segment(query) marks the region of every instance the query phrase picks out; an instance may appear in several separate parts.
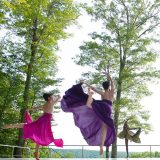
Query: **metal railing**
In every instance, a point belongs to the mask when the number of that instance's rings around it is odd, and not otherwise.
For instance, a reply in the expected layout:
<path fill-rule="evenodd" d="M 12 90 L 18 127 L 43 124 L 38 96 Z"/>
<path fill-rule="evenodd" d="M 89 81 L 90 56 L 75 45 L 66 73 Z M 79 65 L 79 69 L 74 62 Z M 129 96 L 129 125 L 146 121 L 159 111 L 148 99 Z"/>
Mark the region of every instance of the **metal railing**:
<path fill-rule="evenodd" d="M 14 149 L 16 148 L 20 148 L 28 150 L 27 151 L 27 155 L 26 155 L 29 159 L 31 156 L 31 149 L 29 147 L 25 147 L 10 145 L 0 144 L 0 148 L 1 147 L 11 148 L 11 154 L 9 155 L 0 155 L 1 156 L 4 158 L 7 157 L 13 158 L 15 156 L 14 153 Z"/>
<path fill-rule="evenodd" d="M 63 158 L 69 158 L 66 156 L 68 156 L 67 153 L 71 153 L 73 157 L 68 157 L 70 158 L 100 158 L 99 151 L 99 146 L 78 145 L 63 145 L 65 146 L 61 149 L 58 148 L 53 145 L 50 145 L 48 149 L 49 151 L 49 158 L 53 158 L 51 156 L 55 157 L 53 156 L 56 154 L 57 154 Z M 129 151 L 129 157 L 136 158 L 136 155 L 142 156 L 140 157 L 143 158 L 149 157 L 147 158 L 159 157 L 160 159 L 160 145 L 128 145 Z M 126 149 L 125 145 L 117 145 L 117 158 L 126 158 L 127 154 L 126 153 Z M 104 153 L 101 157 L 105 158 L 108 151 L 106 153 L 106 149 L 104 146 Z M 109 147 L 109 157 L 111 157 L 111 147 Z"/>
<path fill-rule="evenodd" d="M 58 148 L 53 145 L 49 145 L 49 147 L 47 148 L 40 148 L 40 152 L 43 153 L 45 153 L 42 158 L 54 158 L 52 157 L 59 158 L 100 158 L 99 153 L 99 146 L 78 145 L 64 145 L 64 147 L 62 148 Z M 151 158 L 158 157 L 160 158 L 160 145 L 128 145 L 129 151 L 129 157 L 134 158 L 134 154 L 140 154 L 144 154 L 144 157 L 141 155 L 141 158 Z M 31 158 L 31 152 L 35 152 L 34 151 L 35 148 L 23 147 L 18 146 L 6 145 L 0 144 L 0 147 L 8 147 L 12 149 L 11 154 L 6 156 L 11 156 L 13 159 L 14 153 L 13 155 L 14 149 L 15 147 L 22 148 L 27 150 L 27 154 L 26 158 Z M 125 158 L 126 156 L 126 150 L 125 145 L 117 145 L 117 158 Z M 101 155 L 101 158 L 105 158 L 106 157 L 105 146 L 104 148 L 104 153 L 102 157 Z M 111 148 L 110 146 L 109 153 L 109 157 L 111 157 Z M 41 158 L 41 153 L 40 156 Z"/>

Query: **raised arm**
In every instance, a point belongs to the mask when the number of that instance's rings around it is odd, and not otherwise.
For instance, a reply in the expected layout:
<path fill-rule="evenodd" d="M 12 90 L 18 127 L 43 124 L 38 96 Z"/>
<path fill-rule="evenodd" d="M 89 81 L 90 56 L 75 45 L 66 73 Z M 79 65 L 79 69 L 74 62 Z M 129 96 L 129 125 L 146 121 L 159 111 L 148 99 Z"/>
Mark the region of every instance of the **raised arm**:
<path fill-rule="evenodd" d="M 59 94 L 58 97 L 53 101 L 53 105 L 59 102 L 61 98 L 61 96 Z"/>
<path fill-rule="evenodd" d="M 111 91 L 115 92 L 114 91 L 114 83 L 110 75 L 107 73 L 107 80 L 111 81 L 110 82 L 111 87 Z"/>

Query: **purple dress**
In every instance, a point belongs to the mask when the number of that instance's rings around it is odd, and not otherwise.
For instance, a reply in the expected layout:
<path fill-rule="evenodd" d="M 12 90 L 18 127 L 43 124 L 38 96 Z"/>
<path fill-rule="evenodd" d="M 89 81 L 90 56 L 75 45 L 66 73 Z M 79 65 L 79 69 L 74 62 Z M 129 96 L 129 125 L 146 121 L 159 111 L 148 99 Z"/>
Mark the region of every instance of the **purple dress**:
<path fill-rule="evenodd" d="M 53 134 L 51 128 L 51 122 L 52 114 L 48 113 L 42 113 L 44 114 L 37 119 L 38 120 L 32 121 L 32 117 L 26 111 L 25 116 L 25 122 L 23 129 L 23 139 L 30 139 L 34 141 L 35 143 L 43 146 L 47 146 L 51 143 L 53 142 L 57 147 L 63 147 L 63 140 L 61 139 L 54 139 Z"/>
<path fill-rule="evenodd" d="M 84 93 L 82 88 L 81 83 L 80 84 L 74 85 L 69 89 L 66 91 L 61 101 L 61 106 L 63 111 L 66 112 L 72 112 L 73 114 L 75 124 L 80 130 L 84 138 L 88 144 L 92 146 L 96 146 L 100 145 L 101 141 L 101 130 L 102 122 L 103 122 L 108 125 L 106 139 L 104 145 L 108 147 L 114 142 L 116 136 L 115 131 L 113 120 L 111 115 L 112 111 L 112 102 L 108 100 L 97 100 L 93 99 L 92 105 L 92 109 L 86 106 L 88 95 Z"/>

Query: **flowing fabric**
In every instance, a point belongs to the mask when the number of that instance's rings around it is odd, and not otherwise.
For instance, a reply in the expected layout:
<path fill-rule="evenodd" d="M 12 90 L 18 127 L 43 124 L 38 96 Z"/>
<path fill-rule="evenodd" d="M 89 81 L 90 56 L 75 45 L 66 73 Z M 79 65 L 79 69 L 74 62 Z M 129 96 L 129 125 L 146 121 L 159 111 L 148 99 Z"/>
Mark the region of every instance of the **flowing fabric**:
<path fill-rule="evenodd" d="M 53 142 L 57 147 L 63 147 L 63 140 L 61 139 L 54 139 L 53 134 L 51 128 L 51 122 L 52 114 L 48 113 L 42 113 L 44 114 L 37 119 L 38 120 L 32 121 L 32 117 L 30 116 L 28 112 L 26 112 L 25 115 L 25 123 L 23 129 L 23 138 L 26 139 L 30 139 L 34 141 L 35 143 L 43 146 L 47 146 L 51 143 Z"/>
<path fill-rule="evenodd" d="M 26 111 L 25 114 L 25 123 L 31 123 L 33 120 L 29 113 Z"/>
<path fill-rule="evenodd" d="M 139 137 L 141 132 L 141 128 L 137 128 L 137 129 L 136 133 L 132 132 L 129 127 L 127 123 L 127 120 L 124 124 L 123 129 L 118 135 L 119 138 L 122 139 L 127 139 L 136 143 L 141 143 L 141 141 Z"/>
<path fill-rule="evenodd" d="M 89 145 L 94 146 L 100 145 L 101 141 L 101 130 L 102 122 L 103 122 L 108 125 L 107 129 L 107 133 L 104 145 L 108 147 L 114 142 L 116 136 L 115 131 L 115 129 L 113 121 L 111 114 L 112 114 L 112 102 L 108 100 L 97 100 L 93 99 L 92 105 L 92 109 L 86 106 L 88 95 L 84 93 L 82 88 L 81 83 L 80 84 L 74 85 L 69 89 L 66 91 L 61 101 L 61 106 L 63 111 L 65 112 L 69 112 L 73 113 L 73 116 L 75 124 L 80 130 L 84 138 Z"/>

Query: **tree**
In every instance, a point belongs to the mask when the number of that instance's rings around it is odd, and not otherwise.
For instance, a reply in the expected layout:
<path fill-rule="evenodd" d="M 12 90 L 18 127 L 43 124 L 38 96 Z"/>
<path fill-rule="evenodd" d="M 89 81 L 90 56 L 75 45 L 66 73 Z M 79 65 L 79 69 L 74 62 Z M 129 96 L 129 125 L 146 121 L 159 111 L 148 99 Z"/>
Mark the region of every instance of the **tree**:
<path fill-rule="evenodd" d="M 110 2 L 103 0 L 98 1 L 93 1 L 93 6 L 87 6 L 85 3 L 85 8 L 88 14 L 92 16 L 92 20 L 96 21 L 101 23 L 103 31 L 101 33 L 95 32 L 90 35 L 93 40 L 84 43 L 80 48 L 81 52 L 79 56 L 78 54 L 75 59 L 76 63 L 83 66 L 87 65 L 95 69 L 95 71 L 91 73 L 86 73 L 82 76 L 84 76 L 91 81 L 89 82 L 96 84 L 103 81 L 106 77 L 102 77 L 101 72 L 106 70 L 108 63 L 110 66 L 110 72 L 114 77 L 115 82 L 116 86 L 115 99 L 113 104 L 114 108 L 114 120 L 116 131 L 117 133 L 119 128 L 120 128 L 124 120 L 132 116 L 132 120 L 129 125 L 132 127 L 141 127 L 143 131 L 147 132 L 151 130 L 150 125 L 146 122 L 149 118 L 149 113 L 143 110 L 143 106 L 139 103 L 142 98 L 151 94 L 148 88 L 148 82 L 154 81 L 159 75 L 158 71 L 151 65 L 156 61 L 158 53 L 153 49 L 152 44 L 156 42 L 156 36 L 154 36 L 159 34 L 155 31 L 159 26 L 160 22 L 159 17 L 159 1 L 125 0 L 114 0 Z M 112 147 L 112 156 L 113 158 L 117 157 L 117 138 Z"/>
<path fill-rule="evenodd" d="M 50 79 L 53 78 L 56 72 L 56 63 L 58 59 L 54 52 L 58 49 L 57 40 L 67 38 L 67 34 L 64 30 L 66 27 L 74 23 L 77 16 L 78 11 L 76 6 L 72 0 L 52 0 L 50 1 L 46 0 L 42 1 L 38 0 L 4 0 L 3 3 L 4 6 L 2 12 L 6 21 L 6 23 L 2 26 L 7 29 L 14 34 L 14 40 L 12 39 L 15 44 L 13 50 L 9 50 L 9 54 L 16 54 L 16 57 L 22 57 L 20 64 L 23 70 L 22 76 L 24 80 L 23 101 L 21 102 L 20 113 L 20 122 L 24 121 L 24 113 L 27 108 L 32 104 L 30 97 L 32 93 L 32 89 L 36 79 L 36 83 L 38 83 L 42 80 L 40 77 L 45 77 L 45 83 L 43 81 L 43 85 Z M 24 140 L 22 140 L 22 130 L 20 130 L 19 135 L 18 141 L 17 145 L 24 146 Z M 21 149 L 16 148 L 15 154 L 22 156 Z M 37 72 L 40 68 L 42 73 L 43 75 Z M 53 81 L 51 81 L 53 85 Z"/>

